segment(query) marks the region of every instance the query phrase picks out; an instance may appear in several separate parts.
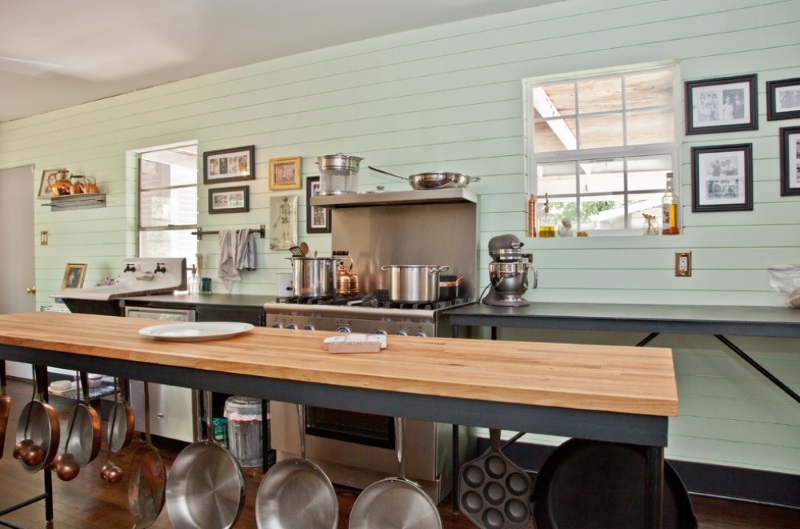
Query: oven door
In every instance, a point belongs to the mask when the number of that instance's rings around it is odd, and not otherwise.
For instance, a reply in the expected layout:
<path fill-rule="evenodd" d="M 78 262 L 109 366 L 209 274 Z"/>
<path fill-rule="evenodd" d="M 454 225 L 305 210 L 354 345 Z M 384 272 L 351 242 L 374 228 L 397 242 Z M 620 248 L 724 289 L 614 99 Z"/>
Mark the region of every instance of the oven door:
<path fill-rule="evenodd" d="M 306 435 L 358 444 L 366 446 L 371 446 L 395 450 L 395 437 L 394 418 L 385 416 L 346 411 L 310 406 L 306 410 Z"/>

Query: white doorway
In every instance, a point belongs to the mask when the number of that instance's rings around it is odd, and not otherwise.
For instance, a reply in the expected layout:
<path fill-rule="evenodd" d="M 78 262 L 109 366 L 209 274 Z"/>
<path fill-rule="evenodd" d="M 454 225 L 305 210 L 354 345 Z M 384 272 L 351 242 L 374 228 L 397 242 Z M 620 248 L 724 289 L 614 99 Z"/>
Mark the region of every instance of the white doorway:
<path fill-rule="evenodd" d="M 36 311 L 35 275 L 34 197 L 33 196 L 34 166 L 24 166 L 10 169 L 0 169 L 0 213 L 0 271 L 0 294 L 0 314 Z M 31 365 L 12 362 L 7 362 L 8 376 L 31 378 Z"/>

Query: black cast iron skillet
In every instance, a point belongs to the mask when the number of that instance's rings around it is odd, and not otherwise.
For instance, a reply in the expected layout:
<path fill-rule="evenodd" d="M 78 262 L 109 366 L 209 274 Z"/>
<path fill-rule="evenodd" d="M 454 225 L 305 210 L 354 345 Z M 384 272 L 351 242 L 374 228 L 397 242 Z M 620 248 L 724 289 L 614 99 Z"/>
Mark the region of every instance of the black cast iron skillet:
<path fill-rule="evenodd" d="M 572 439 L 559 446 L 542 467 L 536 479 L 532 496 L 533 514 L 536 529 L 639 529 L 644 526 L 645 508 L 645 471 L 646 463 L 645 446 Z M 675 470 L 665 461 L 664 472 L 663 529 L 697 529 L 697 523 L 686 488 Z"/>

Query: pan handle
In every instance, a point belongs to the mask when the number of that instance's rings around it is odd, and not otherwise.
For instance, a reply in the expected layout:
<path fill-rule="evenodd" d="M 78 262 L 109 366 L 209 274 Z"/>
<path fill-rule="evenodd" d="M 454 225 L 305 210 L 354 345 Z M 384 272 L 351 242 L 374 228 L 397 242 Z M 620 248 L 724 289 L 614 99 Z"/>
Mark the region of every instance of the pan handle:
<path fill-rule="evenodd" d="M 384 170 L 376 168 L 372 166 L 368 166 L 371 170 L 390 176 L 404 180 L 405 180 L 409 182 L 411 181 L 409 178 L 394 174 Z"/>
<path fill-rule="evenodd" d="M 397 460 L 398 476 L 401 480 L 406 480 L 404 470 L 404 457 L 403 452 L 404 430 L 404 418 L 400 417 L 394 417 L 395 433 L 396 456 Z"/>

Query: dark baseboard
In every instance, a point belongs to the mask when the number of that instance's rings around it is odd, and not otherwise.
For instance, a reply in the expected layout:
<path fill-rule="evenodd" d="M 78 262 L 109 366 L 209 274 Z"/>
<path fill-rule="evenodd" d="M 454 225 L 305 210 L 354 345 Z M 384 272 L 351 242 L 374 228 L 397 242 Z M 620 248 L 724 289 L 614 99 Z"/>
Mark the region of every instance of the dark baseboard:
<path fill-rule="evenodd" d="M 690 493 L 796 508 L 800 509 L 800 475 L 796 475 L 751 469 L 673 460 L 668 461 L 680 476 Z M 556 447 L 517 442 L 503 449 L 503 453 L 521 467 L 530 471 L 537 472 Z M 478 453 L 482 453 L 490 447 L 488 439 L 478 438 Z"/>

